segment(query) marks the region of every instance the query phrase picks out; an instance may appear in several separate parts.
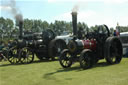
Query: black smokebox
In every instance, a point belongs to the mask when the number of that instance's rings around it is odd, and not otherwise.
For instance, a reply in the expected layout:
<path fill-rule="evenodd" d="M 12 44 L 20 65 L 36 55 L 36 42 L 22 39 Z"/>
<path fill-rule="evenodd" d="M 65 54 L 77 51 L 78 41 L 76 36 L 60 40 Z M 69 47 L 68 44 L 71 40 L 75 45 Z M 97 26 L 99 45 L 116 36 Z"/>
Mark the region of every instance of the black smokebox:
<path fill-rule="evenodd" d="M 77 36 L 77 12 L 73 12 L 71 13 L 72 15 L 72 19 L 73 31 L 73 35 L 76 36 Z"/>

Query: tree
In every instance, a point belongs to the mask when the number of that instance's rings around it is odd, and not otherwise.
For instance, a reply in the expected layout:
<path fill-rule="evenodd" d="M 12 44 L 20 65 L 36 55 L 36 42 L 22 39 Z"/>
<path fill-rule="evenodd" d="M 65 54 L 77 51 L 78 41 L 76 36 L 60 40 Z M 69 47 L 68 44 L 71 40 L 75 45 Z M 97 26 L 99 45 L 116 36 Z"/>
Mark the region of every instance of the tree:
<path fill-rule="evenodd" d="M 31 31 L 33 26 L 33 22 L 34 24 L 33 20 L 29 20 L 28 18 L 26 19 L 24 19 L 23 26 L 24 31 Z"/>
<path fill-rule="evenodd" d="M 6 28 L 5 29 L 8 37 L 11 38 L 12 32 L 12 31 L 14 24 L 12 20 L 8 18 L 7 18 L 5 22 L 6 22 Z"/>
<path fill-rule="evenodd" d="M 6 19 L 5 19 L 2 17 L 0 17 L 0 28 L 1 32 L 0 30 L 1 33 L 0 33 L 2 37 L 0 38 L 3 38 L 5 36 L 10 38 L 12 32 L 11 32 L 13 28 L 14 24 L 12 20 L 8 18 Z"/>
<path fill-rule="evenodd" d="M 98 25 L 94 25 L 96 26 L 91 26 L 89 30 L 89 32 L 94 32 L 98 29 Z"/>
<path fill-rule="evenodd" d="M 119 26 L 120 32 L 128 32 L 128 26 Z"/>
<path fill-rule="evenodd" d="M 0 34 L 2 41 L 3 39 L 3 30 L 5 22 L 5 19 L 2 17 L 0 17 Z"/>

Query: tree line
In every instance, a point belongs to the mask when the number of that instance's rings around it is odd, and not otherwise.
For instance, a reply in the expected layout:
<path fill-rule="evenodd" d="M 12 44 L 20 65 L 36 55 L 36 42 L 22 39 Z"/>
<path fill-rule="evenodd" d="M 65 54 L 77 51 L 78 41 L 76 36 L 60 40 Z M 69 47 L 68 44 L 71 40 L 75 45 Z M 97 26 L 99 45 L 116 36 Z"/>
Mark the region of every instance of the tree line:
<path fill-rule="evenodd" d="M 72 32 L 72 22 L 60 21 L 55 20 L 54 24 L 53 22 L 49 23 L 46 21 L 42 21 L 41 19 L 35 20 L 37 19 L 29 19 L 27 18 L 23 20 L 23 31 L 26 32 L 24 31 L 33 32 L 41 32 L 46 29 L 51 29 L 57 34 L 55 35 L 60 35 L 64 32 Z M 0 17 L 0 39 L 7 38 L 12 38 L 17 36 L 18 34 L 19 36 L 19 27 L 15 24 L 17 23 L 12 22 L 14 21 L 8 18 L 6 18 Z M 88 25 L 86 23 L 82 22 L 78 22 L 78 31 L 80 27 L 81 28 L 86 32 L 87 30 L 89 31 L 96 30 L 94 29 L 98 26 L 96 25 L 97 26 L 93 26 L 89 28 L 88 29 Z M 120 28 L 120 32 L 124 32 L 128 31 L 128 26 L 119 26 Z M 110 28 L 111 33 L 113 33 L 114 29 L 112 28 Z"/>

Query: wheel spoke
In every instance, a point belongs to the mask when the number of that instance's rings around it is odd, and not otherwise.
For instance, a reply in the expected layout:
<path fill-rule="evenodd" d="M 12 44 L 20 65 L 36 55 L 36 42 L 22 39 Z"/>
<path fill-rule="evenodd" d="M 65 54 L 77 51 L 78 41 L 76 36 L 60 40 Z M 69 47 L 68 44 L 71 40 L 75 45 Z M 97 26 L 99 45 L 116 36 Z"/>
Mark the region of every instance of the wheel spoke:
<path fill-rule="evenodd" d="M 22 58 L 20 59 L 22 63 L 31 63 L 32 62 L 34 58 L 34 54 L 32 53 L 28 47 L 24 47 L 26 48 L 23 48 L 20 52 L 19 58 Z"/>

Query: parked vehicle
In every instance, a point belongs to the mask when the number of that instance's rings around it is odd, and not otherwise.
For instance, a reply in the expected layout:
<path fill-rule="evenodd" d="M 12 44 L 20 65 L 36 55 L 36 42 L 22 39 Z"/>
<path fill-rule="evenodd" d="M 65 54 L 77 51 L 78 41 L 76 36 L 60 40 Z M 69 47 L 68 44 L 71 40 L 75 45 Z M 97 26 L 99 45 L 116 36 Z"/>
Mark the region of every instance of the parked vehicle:
<path fill-rule="evenodd" d="M 71 65 L 75 62 L 79 62 L 81 67 L 84 69 L 86 69 L 91 68 L 94 64 L 98 62 L 98 60 L 105 59 L 109 64 L 113 64 L 120 63 L 120 62 L 122 58 L 122 45 L 120 40 L 119 37 L 114 37 L 116 36 L 110 37 L 110 32 L 107 26 L 105 25 L 99 25 L 97 29 L 93 32 L 88 32 L 85 39 L 78 39 L 77 36 L 77 14 L 76 12 L 72 12 L 72 16 L 73 22 L 72 20 L 73 26 L 73 31 L 74 37 L 68 44 L 68 48 L 63 50 L 61 53 L 59 60 L 60 64 L 63 68 L 67 68 L 72 66 Z"/>
<path fill-rule="evenodd" d="M 123 32 L 121 33 L 120 34 L 120 38 L 122 43 L 123 49 L 123 55 L 124 57 L 128 57 L 128 32 Z"/>
<path fill-rule="evenodd" d="M 47 60 L 51 59 L 49 60 L 54 60 L 55 56 L 54 58 L 53 55 L 51 55 L 49 54 L 54 52 L 50 52 L 56 50 L 54 49 L 51 50 L 51 46 L 52 48 L 51 44 L 53 43 L 52 40 L 55 39 L 55 34 L 51 29 L 47 29 L 40 33 L 28 33 L 25 35 L 24 36 L 22 32 L 23 28 L 22 29 L 23 22 L 19 22 L 20 34 L 19 39 L 15 39 L 11 45 L 11 46 L 8 52 L 8 57 L 7 55 L 8 60 L 11 64 L 24 63 L 29 63 L 33 62 L 35 54 L 40 60 L 48 59 Z M 53 54 L 56 55 L 56 53 Z"/>

